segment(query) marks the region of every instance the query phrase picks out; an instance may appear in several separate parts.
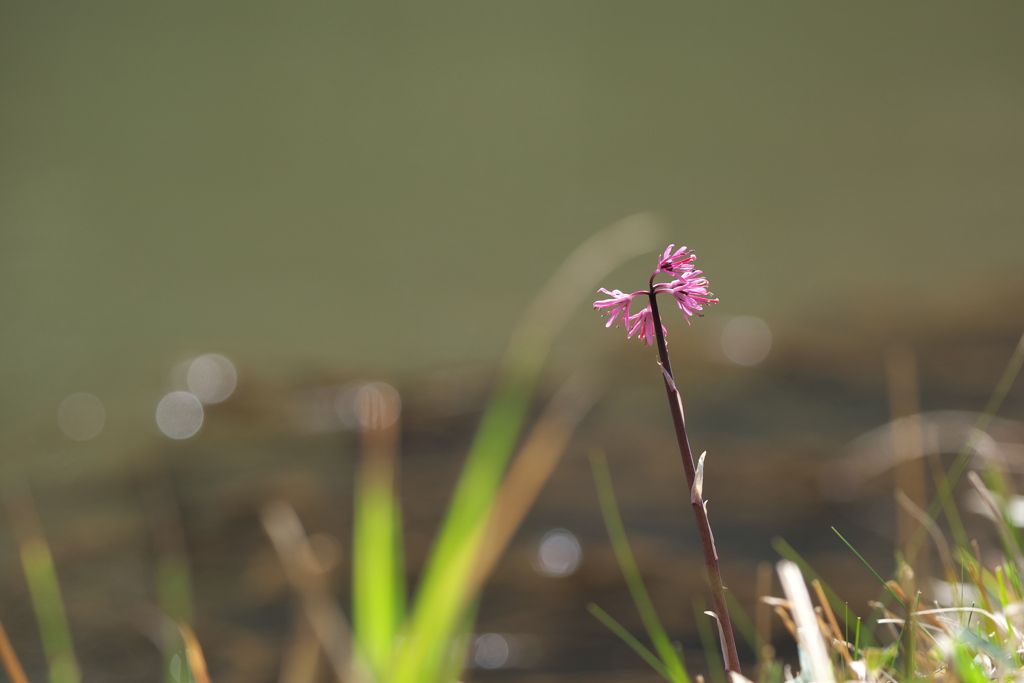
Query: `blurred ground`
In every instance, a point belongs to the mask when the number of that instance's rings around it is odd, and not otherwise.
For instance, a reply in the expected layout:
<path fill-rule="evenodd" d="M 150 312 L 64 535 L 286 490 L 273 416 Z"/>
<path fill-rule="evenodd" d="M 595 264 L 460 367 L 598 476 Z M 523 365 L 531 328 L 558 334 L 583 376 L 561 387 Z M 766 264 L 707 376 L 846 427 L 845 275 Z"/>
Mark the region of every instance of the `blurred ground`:
<path fill-rule="evenodd" d="M 180 507 L 196 589 L 196 625 L 217 682 L 277 680 L 277 665 L 293 616 L 294 601 L 257 518 L 261 505 L 277 497 L 293 502 L 309 530 L 338 538 L 341 561 L 334 573 L 342 602 L 346 600 L 352 473 L 359 440 L 338 421 L 314 419 L 317 397 L 333 397 L 350 377 L 306 372 L 282 383 L 267 383 L 241 365 L 238 391 L 221 405 L 209 406 L 203 430 L 188 440 L 151 439 L 126 460 L 107 470 L 24 461 L 55 555 L 79 654 L 88 676 L 113 681 L 158 681 L 159 656 L 144 634 L 154 595 L 154 533 L 147 519 L 155 491 L 169 484 Z M 673 328 L 673 348 L 695 449 L 709 451 L 705 488 L 727 583 L 745 609 L 753 605 L 757 564 L 778 558 L 770 543 L 780 535 L 797 548 L 860 614 L 879 586 L 829 530 L 835 524 L 883 574 L 891 569 L 895 509 L 883 478 L 877 489 L 850 492 L 849 501 L 828 500 L 818 481 L 823 464 L 844 457 L 849 440 L 888 421 L 883 360 L 894 342 L 909 344 L 919 358 L 922 409 L 981 410 L 1024 328 L 1024 296 L 1006 294 L 991 309 L 1019 313 L 994 315 L 984 307 L 924 324 L 902 322 L 898 311 L 844 314 L 839 325 L 777 333 L 769 357 L 751 368 L 715 361 L 697 330 L 717 330 L 712 314 L 690 329 Z M 702 565 L 653 353 L 633 342 L 610 351 L 608 391 L 587 419 L 484 593 L 478 632 L 503 634 L 514 655 L 503 668 L 473 673 L 477 680 L 601 680 L 616 673 L 638 681 L 650 675 L 631 652 L 585 611 L 586 603 L 595 601 L 637 633 L 642 632 L 601 524 L 586 454 L 596 447 L 607 452 L 635 554 L 669 633 L 685 645 L 692 667 L 703 669 L 695 627 L 694 601 L 708 600 L 700 578 Z M 428 547 L 485 400 L 492 367 L 454 368 L 388 378 L 403 396 L 402 485 L 411 583 Z M 35 677 L 42 676 L 41 654 L 23 579 L 6 526 L 0 533 L 3 620 Z M 580 542 L 581 562 L 567 577 L 547 577 L 538 570 L 539 543 L 552 529 L 566 529 Z M 1024 385 L 1018 383 L 1000 414 L 1019 420 L 1024 416 Z"/>

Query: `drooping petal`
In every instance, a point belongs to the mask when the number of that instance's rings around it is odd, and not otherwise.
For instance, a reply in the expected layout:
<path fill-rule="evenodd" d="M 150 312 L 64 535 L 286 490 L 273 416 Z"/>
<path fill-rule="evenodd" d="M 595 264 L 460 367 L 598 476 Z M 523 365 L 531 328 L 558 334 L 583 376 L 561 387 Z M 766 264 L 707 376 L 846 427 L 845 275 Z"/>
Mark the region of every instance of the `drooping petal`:
<path fill-rule="evenodd" d="M 614 290 L 610 291 L 603 288 L 597 290 L 609 295 L 609 299 L 594 301 L 594 307 L 598 310 L 603 310 L 603 315 L 609 316 L 606 324 L 606 328 L 611 326 L 620 322 L 628 324 L 630 316 L 630 308 L 632 301 L 636 294 L 625 294 L 619 290 Z"/>
<path fill-rule="evenodd" d="M 627 337 L 631 338 L 635 335 L 649 346 L 653 345 L 656 339 L 655 322 L 653 312 L 649 303 L 644 309 L 629 319 L 629 331 Z M 666 328 L 662 326 L 663 334 L 667 332 Z"/>

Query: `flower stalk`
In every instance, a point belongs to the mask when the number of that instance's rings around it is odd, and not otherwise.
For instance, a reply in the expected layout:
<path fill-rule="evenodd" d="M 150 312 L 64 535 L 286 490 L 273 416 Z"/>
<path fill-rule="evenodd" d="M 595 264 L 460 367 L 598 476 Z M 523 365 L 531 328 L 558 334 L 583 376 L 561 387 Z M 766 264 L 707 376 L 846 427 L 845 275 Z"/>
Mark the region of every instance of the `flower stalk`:
<path fill-rule="evenodd" d="M 690 499 L 695 518 L 712 592 L 713 606 L 721 627 L 723 654 L 727 671 L 741 673 L 736 644 L 725 596 L 725 590 L 721 575 L 718 556 L 701 490 L 701 482 L 697 482 L 697 474 L 687 434 L 681 397 L 675 383 L 664 333 L 662 326 L 652 279 L 649 299 L 653 315 L 656 340 L 663 377 L 680 453 L 691 494 Z"/>
<path fill-rule="evenodd" d="M 618 290 L 599 289 L 610 298 L 594 302 L 594 306 L 609 318 L 605 327 L 623 324 L 630 338 L 636 335 L 648 345 L 656 344 L 679 450 L 690 491 L 690 501 L 695 517 L 711 588 L 714 607 L 721 631 L 723 653 L 727 671 L 739 674 L 741 670 L 716 549 L 702 493 L 703 479 L 703 458 L 695 465 L 687 434 L 681 398 L 675 382 L 666 341 L 666 331 L 662 323 L 657 300 L 657 294 L 670 294 L 689 322 L 705 305 L 719 303 L 708 290 L 708 281 L 694 265 L 695 254 L 684 246 L 674 252 L 671 244 L 662 255 L 649 281 L 648 289 L 626 294 Z M 635 298 L 647 296 L 647 305 L 637 313 L 630 311 Z M 670 282 L 654 282 L 660 274 L 673 278 Z"/>

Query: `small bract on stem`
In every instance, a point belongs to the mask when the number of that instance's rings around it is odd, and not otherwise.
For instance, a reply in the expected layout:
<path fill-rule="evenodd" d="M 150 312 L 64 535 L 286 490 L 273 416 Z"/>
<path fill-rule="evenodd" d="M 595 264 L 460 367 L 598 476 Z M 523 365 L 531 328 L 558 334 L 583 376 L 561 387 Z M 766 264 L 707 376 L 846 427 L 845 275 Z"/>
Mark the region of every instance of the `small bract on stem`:
<path fill-rule="evenodd" d="M 677 388 L 666 343 L 666 330 L 661 321 L 657 298 L 658 293 L 671 295 L 689 324 L 694 315 L 700 316 L 704 306 L 719 302 L 708 290 L 708 281 L 694 265 L 695 254 L 684 246 L 676 250 L 669 244 L 651 276 L 648 289 L 626 294 L 618 290 L 599 289 L 611 298 L 596 301 L 594 307 L 609 317 L 606 327 L 623 323 L 630 339 L 635 335 L 648 345 L 657 345 L 660 364 L 681 457 L 690 490 L 690 497 L 711 586 L 714 609 L 719 621 L 723 640 L 722 647 L 727 670 L 740 674 L 738 655 L 719 565 L 719 561 L 702 494 L 702 477 L 698 473 L 689 443 L 680 393 Z M 635 298 L 647 296 L 645 308 L 634 314 L 630 311 Z M 672 278 L 669 282 L 654 282 L 659 275 L 667 275 Z"/>

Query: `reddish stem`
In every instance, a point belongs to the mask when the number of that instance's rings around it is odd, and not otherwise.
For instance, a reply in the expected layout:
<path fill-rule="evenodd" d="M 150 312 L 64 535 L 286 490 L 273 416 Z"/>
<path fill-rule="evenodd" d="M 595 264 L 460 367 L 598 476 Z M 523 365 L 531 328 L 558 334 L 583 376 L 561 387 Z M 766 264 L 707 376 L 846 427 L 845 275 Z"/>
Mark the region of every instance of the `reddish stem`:
<path fill-rule="evenodd" d="M 664 374 L 665 386 L 674 424 L 679 449 L 691 494 L 690 498 L 695 517 L 712 591 L 714 610 L 720 623 L 723 640 L 722 646 L 725 659 L 726 670 L 741 674 L 734 634 L 725 598 L 725 589 L 722 581 L 718 557 L 704 503 L 701 494 L 694 490 L 695 476 L 695 466 L 687 435 L 681 398 L 675 384 L 659 311 L 652 277 L 649 294 L 659 355 Z"/>

